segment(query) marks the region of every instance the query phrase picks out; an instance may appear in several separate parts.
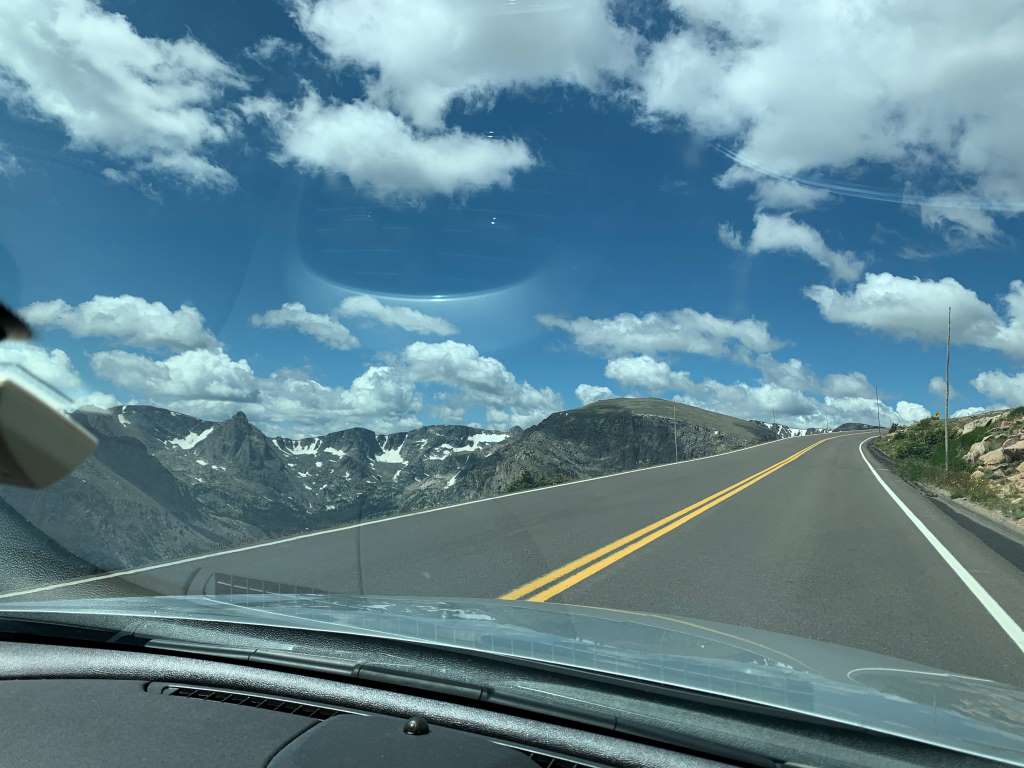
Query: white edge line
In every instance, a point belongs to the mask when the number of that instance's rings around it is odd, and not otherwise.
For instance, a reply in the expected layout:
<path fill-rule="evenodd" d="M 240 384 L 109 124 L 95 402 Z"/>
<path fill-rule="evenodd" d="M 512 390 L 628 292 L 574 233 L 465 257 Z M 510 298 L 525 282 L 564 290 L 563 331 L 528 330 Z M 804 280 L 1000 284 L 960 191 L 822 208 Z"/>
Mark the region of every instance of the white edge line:
<path fill-rule="evenodd" d="M 821 433 L 810 435 L 794 436 L 760 443 L 716 454 L 594 477 L 538 488 L 520 491 L 392 516 L 306 533 L 245 546 L 131 569 L 111 572 L 53 584 L 0 594 L 0 600 L 139 574 L 151 571 L 273 546 L 377 524 L 387 523 L 436 512 L 533 493 L 555 490 L 577 484 L 603 480 L 633 473 L 664 469 L 678 465 L 722 457 L 748 450 L 778 444 L 787 440 L 818 437 Z"/>
<path fill-rule="evenodd" d="M 1004 631 L 1021 652 L 1024 653 L 1024 631 L 975 578 L 921 521 L 885 482 L 865 455 L 863 446 L 874 437 L 868 437 L 857 446 L 862 458 L 877 481 L 912 523 Z"/>

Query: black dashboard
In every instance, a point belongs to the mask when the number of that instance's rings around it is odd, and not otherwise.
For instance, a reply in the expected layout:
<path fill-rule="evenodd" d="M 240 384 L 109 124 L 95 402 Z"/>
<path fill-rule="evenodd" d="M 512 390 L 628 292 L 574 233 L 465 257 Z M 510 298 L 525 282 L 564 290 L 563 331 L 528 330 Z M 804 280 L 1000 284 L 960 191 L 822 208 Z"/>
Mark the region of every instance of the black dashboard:
<path fill-rule="evenodd" d="M 0 766 L 115 766 L 248 768 L 389 766 L 529 768 L 679 767 L 684 768 L 786 768 L 874 766 L 900 768 L 995 765 L 987 761 L 893 738 L 691 702 L 638 699 L 578 681 L 567 687 L 548 675 L 451 657 L 428 650 L 401 654 L 398 645 L 378 644 L 357 650 L 360 655 L 385 656 L 416 671 L 448 672 L 475 665 L 474 676 L 514 675 L 519 685 L 587 705 L 593 719 L 559 717 L 557 711 L 498 708 L 444 693 L 348 679 L 256 665 L 243 658 L 236 660 L 34 639 L 0 642 Z M 661 738 L 648 738 L 608 724 L 611 711 L 662 723 Z"/>
<path fill-rule="evenodd" d="M 723 764 L 646 744 L 437 700 L 317 678 L 197 659 L 124 651 L 1 642 L 0 653 L 0 766 L 145 766 L 155 768 L 211 765 L 219 768 L 393 766 L 516 768 L 592 766 L 679 766 L 709 768 Z"/>
<path fill-rule="evenodd" d="M 385 765 L 400 768 L 419 766 L 478 766 L 488 768 L 585 765 L 566 756 L 431 723 L 424 717 L 403 718 L 324 705 L 320 703 L 258 695 L 242 691 L 137 680 L 8 680 L 0 683 L 4 731 L 2 760 L 5 765 L 168 766 L 216 765 L 224 768 L 266 766 L 273 768 Z"/>

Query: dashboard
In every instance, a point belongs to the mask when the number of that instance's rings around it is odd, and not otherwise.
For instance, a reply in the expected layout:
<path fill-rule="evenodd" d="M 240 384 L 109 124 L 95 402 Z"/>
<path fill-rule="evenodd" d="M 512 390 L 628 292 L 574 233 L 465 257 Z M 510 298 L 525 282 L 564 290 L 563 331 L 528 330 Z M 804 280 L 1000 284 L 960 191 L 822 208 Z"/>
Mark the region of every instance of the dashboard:
<path fill-rule="evenodd" d="M 452 703 L 331 680 L 191 658 L 90 648 L 1 642 L 0 653 L 0 729 L 3 733 L 0 766 L 145 766 L 154 768 L 192 766 L 292 768 L 298 766 L 343 768 L 372 765 L 405 767 L 562 768 L 620 766 L 684 766 L 688 768 L 712 768 L 723 763 L 609 736 Z"/>

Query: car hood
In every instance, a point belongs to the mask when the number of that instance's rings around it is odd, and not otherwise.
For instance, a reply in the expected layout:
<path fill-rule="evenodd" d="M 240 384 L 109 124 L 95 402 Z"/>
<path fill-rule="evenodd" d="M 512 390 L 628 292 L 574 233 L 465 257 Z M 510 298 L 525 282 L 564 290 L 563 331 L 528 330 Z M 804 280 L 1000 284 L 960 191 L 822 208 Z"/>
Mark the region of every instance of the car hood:
<path fill-rule="evenodd" d="M 748 701 L 1024 766 L 1024 691 L 991 681 L 949 673 L 878 654 L 792 636 L 698 620 L 580 606 L 483 599 L 446 599 L 308 594 L 246 594 L 136 597 L 1 603 L 0 613 L 124 616 L 163 619 L 190 619 L 224 623 L 308 629 L 396 639 L 471 652 L 556 664 Z"/>

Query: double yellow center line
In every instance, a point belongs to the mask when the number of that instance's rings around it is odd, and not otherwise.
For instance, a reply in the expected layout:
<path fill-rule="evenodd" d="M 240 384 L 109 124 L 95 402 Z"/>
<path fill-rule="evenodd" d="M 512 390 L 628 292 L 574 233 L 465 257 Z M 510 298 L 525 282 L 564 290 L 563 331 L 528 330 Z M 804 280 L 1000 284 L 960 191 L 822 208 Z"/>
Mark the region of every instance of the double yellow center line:
<path fill-rule="evenodd" d="M 523 598 L 533 602 L 544 602 L 628 556 L 737 494 L 794 461 L 822 443 L 834 438 L 824 438 L 800 450 L 784 459 L 690 505 L 576 559 L 546 574 L 500 596 L 502 600 L 515 600 Z"/>

